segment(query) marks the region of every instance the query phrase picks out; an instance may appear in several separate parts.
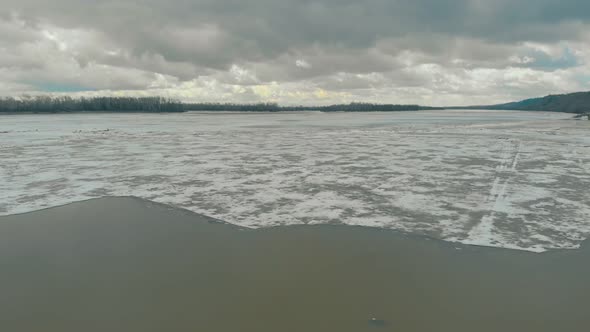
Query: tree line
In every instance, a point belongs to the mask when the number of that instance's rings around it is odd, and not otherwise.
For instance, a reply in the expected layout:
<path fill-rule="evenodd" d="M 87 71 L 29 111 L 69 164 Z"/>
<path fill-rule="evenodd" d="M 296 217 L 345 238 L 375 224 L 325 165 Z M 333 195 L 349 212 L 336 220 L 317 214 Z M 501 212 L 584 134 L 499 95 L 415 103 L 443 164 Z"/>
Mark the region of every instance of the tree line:
<path fill-rule="evenodd" d="M 358 103 L 342 104 L 323 106 L 281 106 L 275 103 L 240 104 L 228 103 L 193 103 L 184 105 L 187 111 L 233 111 L 256 112 L 269 112 L 292 111 L 311 111 L 334 112 L 380 112 L 403 111 L 433 110 L 444 108 L 427 107 L 416 105 L 379 104 L 367 103 Z"/>
<path fill-rule="evenodd" d="M 228 103 L 183 103 L 174 99 L 159 97 L 87 97 L 75 98 L 68 96 L 57 96 L 41 95 L 33 96 L 25 95 L 20 97 L 0 97 L 0 112 L 47 113 L 78 112 L 171 112 L 198 111 L 227 111 L 250 112 L 312 111 L 333 112 L 387 112 L 433 110 L 442 110 L 447 108 L 412 105 L 361 103 L 355 102 L 347 104 L 342 104 L 323 106 L 281 106 L 276 103 L 258 103 L 250 104 Z M 454 109 L 488 109 L 538 111 L 567 112 L 587 115 L 590 111 L 590 92 L 582 92 L 564 95 L 552 95 L 541 98 L 535 98 L 511 103 L 495 105 L 452 107 Z"/>
<path fill-rule="evenodd" d="M 169 98 L 157 97 L 87 97 L 75 98 L 67 96 L 54 96 L 41 95 L 37 96 L 7 97 L 0 98 L 0 112 L 29 113 L 52 113 L 75 112 L 173 112 L 196 111 L 223 111 L 256 112 L 305 111 L 340 112 L 381 112 L 404 111 L 433 110 L 442 108 L 427 107 L 416 105 L 375 104 L 369 103 L 355 103 L 324 106 L 281 106 L 276 103 L 239 104 L 235 103 L 184 103 Z"/>
<path fill-rule="evenodd" d="M 442 109 L 442 108 L 419 106 L 421 105 L 410 105 L 388 104 L 359 103 L 351 103 L 349 104 L 343 104 L 318 107 L 317 110 L 327 112 L 387 112 L 410 111 L 429 110 Z"/>
<path fill-rule="evenodd" d="M 276 112 L 281 111 L 284 109 L 275 103 L 263 103 L 247 104 L 225 103 L 186 103 L 183 108 L 187 111 L 228 111 L 251 112 Z"/>
<path fill-rule="evenodd" d="M 40 95 L 42 96 L 23 96 L 18 98 L 10 97 L 0 98 L 0 112 L 49 113 L 74 112 L 112 112 L 116 111 L 123 112 L 180 112 L 184 111 L 184 105 L 180 102 L 172 99 L 160 97 L 88 97 L 74 98 L 67 96 L 63 96 L 57 97 Z"/>

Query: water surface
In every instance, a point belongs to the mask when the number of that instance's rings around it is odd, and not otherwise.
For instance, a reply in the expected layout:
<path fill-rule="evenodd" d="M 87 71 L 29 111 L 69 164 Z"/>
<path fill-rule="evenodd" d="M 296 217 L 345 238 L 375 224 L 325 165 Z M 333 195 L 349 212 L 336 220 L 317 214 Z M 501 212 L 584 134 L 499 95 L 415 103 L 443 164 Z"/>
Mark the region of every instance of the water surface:
<path fill-rule="evenodd" d="M 576 251 L 559 251 L 542 254 L 461 245 L 379 229 L 344 226 L 297 226 L 250 230 L 215 222 L 209 218 L 132 198 L 107 198 L 16 216 L 0 217 L 0 330 L 13 332 L 194 331 L 226 332 L 367 331 L 443 332 L 532 331 L 587 331 L 590 321 L 588 306 L 590 299 L 588 252 L 586 247 Z"/>

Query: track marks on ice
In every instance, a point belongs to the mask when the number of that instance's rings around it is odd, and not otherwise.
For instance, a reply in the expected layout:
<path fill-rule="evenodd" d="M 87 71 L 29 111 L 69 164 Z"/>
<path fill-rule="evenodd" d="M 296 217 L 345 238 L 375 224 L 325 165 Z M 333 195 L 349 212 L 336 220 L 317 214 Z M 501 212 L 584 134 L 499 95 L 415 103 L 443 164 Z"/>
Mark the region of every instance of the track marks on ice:
<path fill-rule="evenodd" d="M 488 245 L 498 245 L 499 239 L 498 234 L 495 234 L 495 221 L 498 214 L 510 214 L 510 197 L 507 191 L 513 176 L 516 172 L 521 152 L 521 141 L 504 140 L 500 154 L 501 158 L 499 163 L 496 167 L 496 172 L 489 195 L 485 199 L 484 204 L 486 212 L 479 222 L 470 229 L 464 242 L 469 244 Z"/>

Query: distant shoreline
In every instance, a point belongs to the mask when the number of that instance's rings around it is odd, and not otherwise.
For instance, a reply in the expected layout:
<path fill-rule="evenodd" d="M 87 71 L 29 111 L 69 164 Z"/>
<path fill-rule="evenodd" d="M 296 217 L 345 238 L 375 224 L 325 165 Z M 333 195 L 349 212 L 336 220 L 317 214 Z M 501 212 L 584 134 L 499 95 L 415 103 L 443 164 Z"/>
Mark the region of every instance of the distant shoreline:
<path fill-rule="evenodd" d="M 567 112 L 560 112 L 541 110 L 536 111 L 532 110 L 506 109 L 482 108 L 464 108 L 459 107 L 455 108 L 425 109 L 416 110 L 376 111 L 349 110 L 345 111 L 327 111 L 311 109 L 270 111 L 255 111 L 233 110 L 199 110 L 167 111 L 131 111 L 127 110 L 83 111 L 63 111 L 41 112 L 21 111 L 23 112 L 6 112 L 0 111 L 0 116 L 31 115 L 42 115 L 85 114 L 157 114 L 161 115 L 172 114 L 192 113 L 215 114 L 288 114 L 311 112 L 326 113 L 391 113 L 412 112 L 435 111 L 466 111 L 470 110 L 479 111 L 494 111 L 517 112 L 534 112 L 557 113 L 570 114 L 577 119 L 582 119 L 585 117 L 590 117 L 590 114 Z"/>
<path fill-rule="evenodd" d="M 359 102 L 353 102 L 346 104 L 319 105 L 307 106 L 300 105 L 282 106 L 275 102 L 245 103 L 214 103 L 208 102 L 190 103 L 163 97 L 95 97 L 87 98 L 57 97 L 45 95 L 17 97 L 0 97 L 0 114 L 15 113 L 49 114 L 98 112 L 105 113 L 177 113 L 191 111 L 207 111 L 266 112 L 270 113 L 308 111 L 333 112 L 400 112 L 430 110 L 503 110 L 526 111 L 539 111 L 580 114 L 587 115 L 590 111 L 590 92 L 580 92 L 562 95 L 551 95 L 540 98 L 535 98 L 509 103 L 489 105 L 451 106 L 432 107 L 415 104 L 390 104 Z"/>

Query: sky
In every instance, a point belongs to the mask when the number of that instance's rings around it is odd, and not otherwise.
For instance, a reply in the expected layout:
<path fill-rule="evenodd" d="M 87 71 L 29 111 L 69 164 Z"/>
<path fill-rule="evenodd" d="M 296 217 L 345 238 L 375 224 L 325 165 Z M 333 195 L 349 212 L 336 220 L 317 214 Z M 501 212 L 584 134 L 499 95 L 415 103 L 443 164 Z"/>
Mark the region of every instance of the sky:
<path fill-rule="evenodd" d="M 286 105 L 319 105 L 354 102 L 416 104 L 437 106 L 491 104 L 550 94 L 590 90 L 590 1 L 586 0 L 265 0 L 125 0 L 109 1 L 87 0 L 2 0 L 0 11 L 0 96 L 35 94 L 166 96 L 189 102 L 275 102 Z"/>

